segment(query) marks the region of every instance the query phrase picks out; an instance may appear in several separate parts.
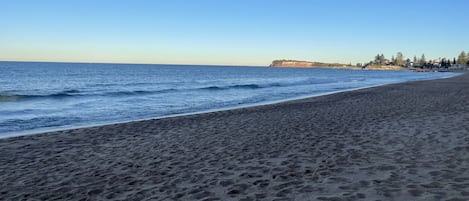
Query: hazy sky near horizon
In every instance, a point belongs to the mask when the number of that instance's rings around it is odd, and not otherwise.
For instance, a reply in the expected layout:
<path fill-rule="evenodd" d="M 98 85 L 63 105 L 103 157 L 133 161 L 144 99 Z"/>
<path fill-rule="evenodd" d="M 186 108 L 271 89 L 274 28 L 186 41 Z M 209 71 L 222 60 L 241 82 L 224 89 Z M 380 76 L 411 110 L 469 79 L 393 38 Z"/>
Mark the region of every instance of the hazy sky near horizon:
<path fill-rule="evenodd" d="M 377 53 L 382 53 L 388 58 L 400 51 L 407 57 L 419 56 L 424 52 L 428 60 L 440 57 L 454 58 L 461 52 L 469 50 L 469 42 L 468 37 L 469 1 L 465 0 L 387 0 L 357 0 L 353 1 L 325 0 L 115 0 L 0 0 L 0 60 L 31 61 L 102 62 L 133 63 L 210 64 L 237 65 L 267 65 L 274 59 L 292 59 L 328 62 L 354 63 L 371 61 Z"/>

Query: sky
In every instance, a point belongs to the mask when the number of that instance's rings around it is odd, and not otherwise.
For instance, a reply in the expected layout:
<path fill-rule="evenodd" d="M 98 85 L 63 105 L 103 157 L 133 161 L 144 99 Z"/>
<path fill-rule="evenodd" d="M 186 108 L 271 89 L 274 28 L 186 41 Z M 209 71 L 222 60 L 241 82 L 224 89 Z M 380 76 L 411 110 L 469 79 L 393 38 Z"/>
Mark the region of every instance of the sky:
<path fill-rule="evenodd" d="M 468 0 L 355 0 L 351 1 L 327 0 L 39 0 L 0 0 L 0 61 L 39 61 L 182 64 L 241 65 L 267 66 L 275 59 L 292 59 L 325 62 L 354 63 L 363 63 L 372 60 L 376 54 L 381 53 L 390 58 L 398 52 L 402 52 L 405 57 L 412 58 L 415 54 L 418 58 L 424 53 L 427 59 L 435 59 L 441 57 L 451 58 L 459 56 L 460 51 L 469 51 Z"/>

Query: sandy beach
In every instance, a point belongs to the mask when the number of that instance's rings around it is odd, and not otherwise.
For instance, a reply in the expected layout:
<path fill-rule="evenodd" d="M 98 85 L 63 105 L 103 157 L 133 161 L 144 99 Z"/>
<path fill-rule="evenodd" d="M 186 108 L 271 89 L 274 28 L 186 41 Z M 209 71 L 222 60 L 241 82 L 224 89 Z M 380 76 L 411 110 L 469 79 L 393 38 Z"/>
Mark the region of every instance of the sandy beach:
<path fill-rule="evenodd" d="M 469 73 L 454 78 L 396 84 L 268 105 L 201 114 L 62 131 L 34 135 L 0 139 L 0 200 L 245 200 L 404 200 L 469 200 Z"/>

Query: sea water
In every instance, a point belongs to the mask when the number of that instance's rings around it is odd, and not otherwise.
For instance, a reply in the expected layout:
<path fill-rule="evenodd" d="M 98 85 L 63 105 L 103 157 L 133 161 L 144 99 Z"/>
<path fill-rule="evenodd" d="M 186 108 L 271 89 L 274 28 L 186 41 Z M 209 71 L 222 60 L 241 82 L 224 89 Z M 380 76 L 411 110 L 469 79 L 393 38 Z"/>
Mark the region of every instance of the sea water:
<path fill-rule="evenodd" d="M 282 68 L 263 67 L 172 65 L 120 64 L 70 63 L 21 62 L 0 62 L 0 137 L 45 131 L 159 117 L 250 105 L 323 94 L 372 86 L 416 80 L 433 79 L 453 76 L 455 73 L 417 73 L 409 71 L 382 71 L 360 70 Z"/>

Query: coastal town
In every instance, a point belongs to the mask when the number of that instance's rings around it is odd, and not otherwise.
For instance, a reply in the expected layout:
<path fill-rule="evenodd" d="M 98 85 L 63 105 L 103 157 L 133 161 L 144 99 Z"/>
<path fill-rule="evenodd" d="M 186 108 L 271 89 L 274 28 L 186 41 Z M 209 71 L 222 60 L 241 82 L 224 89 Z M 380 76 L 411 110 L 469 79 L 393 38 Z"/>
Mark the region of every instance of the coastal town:
<path fill-rule="evenodd" d="M 269 65 L 272 67 L 289 67 L 312 68 L 334 68 L 357 69 L 380 70 L 411 70 L 419 72 L 429 72 L 436 71 L 441 72 L 450 71 L 469 70 L 469 52 L 462 51 L 457 57 L 450 58 L 440 57 L 436 59 L 431 59 L 427 60 L 424 53 L 418 58 L 414 55 L 413 58 L 405 58 L 401 51 L 394 55 L 389 59 L 384 56 L 384 54 L 377 54 L 372 61 L 362 63 L 358 63 L 354 65 L 350 64 L 330 63 L 316 62 L 310 61 L 288 60 L 284 59 L 280 60 L 275 60 Z"/>

